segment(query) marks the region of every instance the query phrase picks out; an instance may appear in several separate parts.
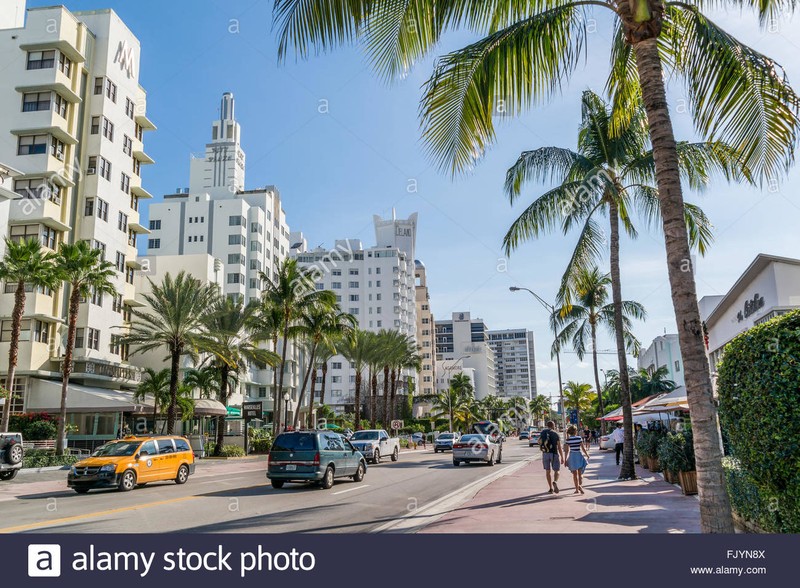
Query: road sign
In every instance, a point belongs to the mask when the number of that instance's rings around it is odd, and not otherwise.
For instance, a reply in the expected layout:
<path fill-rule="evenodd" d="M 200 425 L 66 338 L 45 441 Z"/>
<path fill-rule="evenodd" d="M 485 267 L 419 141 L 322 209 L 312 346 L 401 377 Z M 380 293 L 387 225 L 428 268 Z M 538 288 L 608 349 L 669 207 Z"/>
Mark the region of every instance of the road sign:
<path fill-rule="evenodd" d="M 391 429 L 394 430 L 398 430 L 402 428 L 403 428 L 404 424 L 402 420 L 394 420 L 392 421 L 391 422 Z"/>

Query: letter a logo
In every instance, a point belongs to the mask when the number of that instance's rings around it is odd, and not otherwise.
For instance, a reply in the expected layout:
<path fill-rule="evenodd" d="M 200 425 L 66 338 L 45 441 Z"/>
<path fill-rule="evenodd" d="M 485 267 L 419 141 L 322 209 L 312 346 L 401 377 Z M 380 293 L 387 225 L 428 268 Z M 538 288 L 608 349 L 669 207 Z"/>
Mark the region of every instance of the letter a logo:
<path fill-rule="evenodd" d="M 60 577 L 61 573 L 61 546 L 56 544 L 32 544 L 28 546 L 28 577 Z"/>

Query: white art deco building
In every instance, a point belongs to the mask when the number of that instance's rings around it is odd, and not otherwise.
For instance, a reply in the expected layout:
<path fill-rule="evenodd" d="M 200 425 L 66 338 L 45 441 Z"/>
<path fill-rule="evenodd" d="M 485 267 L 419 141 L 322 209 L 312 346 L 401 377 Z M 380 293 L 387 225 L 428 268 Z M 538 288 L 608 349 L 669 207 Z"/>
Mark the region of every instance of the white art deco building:
<path fill-rule="evenodd" d="M 534 332 L 523 329 L 488 331 L 489 345 L 494 353 L 496 378 L 496 395 L 502 397 L 523 397 L 530 400 L 537 395 L 534 341 Z"/>

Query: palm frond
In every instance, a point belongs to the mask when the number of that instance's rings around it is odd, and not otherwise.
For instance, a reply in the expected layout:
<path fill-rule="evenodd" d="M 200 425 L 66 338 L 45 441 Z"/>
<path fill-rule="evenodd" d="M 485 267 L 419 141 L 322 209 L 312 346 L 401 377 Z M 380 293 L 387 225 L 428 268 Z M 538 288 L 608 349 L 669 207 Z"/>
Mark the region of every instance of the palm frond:
<path fill-rule="evenodd" d="M 569 149 L 554 147 L 544 147 L 535 150 L 522 152 L 520 156 L 513 166 L 506 172 L 505 191 L 512 205 L 520 194 L 523 185 L 528 182 L 562 183 L 579 168 L 582 172 L 580 177 L 594 168 L 594 164 L 582 155 Z"/>

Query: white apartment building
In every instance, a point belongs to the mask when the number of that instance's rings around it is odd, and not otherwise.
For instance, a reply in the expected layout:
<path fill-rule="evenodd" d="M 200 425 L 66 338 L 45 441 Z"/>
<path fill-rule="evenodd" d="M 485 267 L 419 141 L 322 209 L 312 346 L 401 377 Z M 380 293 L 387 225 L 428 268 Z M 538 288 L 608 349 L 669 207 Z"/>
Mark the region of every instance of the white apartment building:
<path fill-rule="evenodd" d="M 514 397 L 523 397 L 530 400 L 537 395 L 534 343 L 534 332 L 521 329 L 488 331 L 490 349 L 494 352 L 496 379 L 496 392 L 497 396 L 509 398 Z"/>
<path fill-rule="evenodd" d="M 434 317 L 430 309 L 430 296 L 427 284 L 427 275 L 425 266 L 420 260 L 415 260 L 415 268 L 414 272 L 415 282 L 416 317 L 417 321 L 416 334 L 417 341 L 422 359 L 422 368 L 419 373 L 417 393 L 423 395 L 430 395 L 436 392 L 435 326 Z"/>
<path fill-rule="evenodd" d="M 12 202 L 8 214 L 8 235 L 13 241 L 37 237 L 47 249 L 56 250 L 60 243 L 85 240 L 104 252 L 105 259 L 115 264 L 118 296 L 95 296 L 80 304 L 72 389 L 68 397 L 70 420 L 80 428 L 69 440 L 91 442 L 115 437 L 120 413 L 134 408 L 128 393 L 140 381 L 140 371 L 128 363 L 128 351 L 118 340 L 129 318 L 129 306 L 135 303 L 136 239 L 147 230 L 139 223 L 139 199 L 151 197 L 141 184 L 142 166 L 153 162 L 143 148 L 144 131 L 156 129 L 146 115 L 146 93 L 139 84 L 140 42 L 112 10 L 70 12 L 62 6 L 25 9 L 24 0 L 5 0 L 0 16 L 0 69 L 4 72 L 0 93 L 0 136 L 0 161 L 20 172 L 13 179 L 13 190 L 21 197 Z M 54 411 L 60 406 L 59 384 L 67 312 L 65 292 L 41 290 L 27 294 L 13 411 Z M 0 297 L 2 324 L 0 358 L 7 357 L 13 285 L 5 284 Z M 0 359 L 0 371 L 8 368 Z"/>
<path fill-rule="evenodd" d="M 496 377 L 494 353 L 489 345 L 488 329 L 482 319 L 472 319 L 469 312 L 453 313 L 451 320 L 436 320 L 435 325 L 436 347 L 436 360 L 443 370 L 448 371 L 447 366 L 457 363 L 464 368 L 474 368 L 475 394 L 477 399 L 482 399 L 490 395 L 496 395 Z"/>
<path fill-rule="evenodd" d="M 667 369 L 666 379 L 674 381 L 677 387 L 685 386 L 685 382 L 683 370 L 683 363 L 677 334 L 665 334 L 655 338 L 647 348 L 641 352 L 637 359 L 637 369 L 645 369 L 651 372 L 663 367 Z"/>
<path fill-rule="evenodd" d="M 352 314 L 357 320 L 361 329 L 377 332 L 383 329 L 399 331 L 416 339 L 417 330 L 414 256 L 417 216 L 413 214 L 407 219 L 384 219 L 374 216 L 377 246 L 366 248 L 359 239 L 337 240 L 333 249 L 318 248 L 299 254 L 297 258 L 299 265 L 315 270 L 317 275 L 316 288 L 334 291 L 343 311 Z M 335 356 L 329 363 L 326 387 L 326 403 L 339 412 L 352 411 L 355 392 L 355 372 L 343 356 Z"/>

